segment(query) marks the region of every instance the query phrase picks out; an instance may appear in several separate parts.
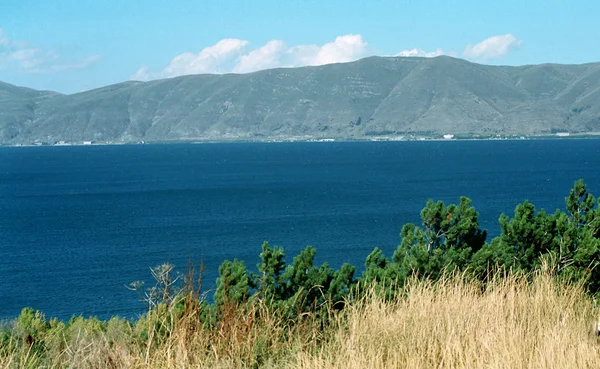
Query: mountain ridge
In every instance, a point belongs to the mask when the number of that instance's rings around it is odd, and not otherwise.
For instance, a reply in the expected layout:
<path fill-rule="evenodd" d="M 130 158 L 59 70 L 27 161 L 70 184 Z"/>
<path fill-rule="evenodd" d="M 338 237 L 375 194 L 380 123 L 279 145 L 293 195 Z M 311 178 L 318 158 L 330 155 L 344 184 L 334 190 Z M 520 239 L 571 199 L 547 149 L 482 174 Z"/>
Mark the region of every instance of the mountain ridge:
<path fill-rule="evenodd" d="M 375 137 L 440 137 L 445 134 L 473 137 L 505 135 L 547 135 L 559 132 L 578 134 L 600 132 L 600 63 L 569 65 L 551 63 L 521 66 L 488 66 L 446 56 L 433 58 L 371 57 L 352 62 L 307 67 L 270 69 L 246 74 L 206 74 L 182 76 L 145 82 L 129 81 L 69 95 L 48 91 L 39 91 L 0 82 L 0 144 L 8 145 L 58 142 L 77 143 L 88 141 L 107 143 L 122 143 L 146 141 L 332 139 L 369 139 Z"/>

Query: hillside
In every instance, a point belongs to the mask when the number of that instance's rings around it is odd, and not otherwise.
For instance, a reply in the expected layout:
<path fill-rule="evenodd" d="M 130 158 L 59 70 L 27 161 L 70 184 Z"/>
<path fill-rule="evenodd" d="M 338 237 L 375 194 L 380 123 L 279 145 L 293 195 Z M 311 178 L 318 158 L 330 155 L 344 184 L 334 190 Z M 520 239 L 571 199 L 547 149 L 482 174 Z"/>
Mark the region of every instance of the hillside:
<path fill-rule="evenodd" d="M 249 74 L 193 75 L 147 82 L 128 82 L 71 95 L 32 90 L 0 83 L 0 144 L 55 143 L 61 141 L 79 143 L 84 141 L 115 142 L 198 140 L 259 140 L 301 138 L 329 138 L 360 139 L 382 136 L 420 135 L 438 137 L 444 134 L 479 135 L 541 135 L 559 132 L 581 133 L 600 132 L 600 63 L 577 65 L 559 65 L 549 64 L 515 67 L 481 65 L 450 57 L 431 58 L 372 57 L 349 63 L 297 68 L 266 70 Z"/>

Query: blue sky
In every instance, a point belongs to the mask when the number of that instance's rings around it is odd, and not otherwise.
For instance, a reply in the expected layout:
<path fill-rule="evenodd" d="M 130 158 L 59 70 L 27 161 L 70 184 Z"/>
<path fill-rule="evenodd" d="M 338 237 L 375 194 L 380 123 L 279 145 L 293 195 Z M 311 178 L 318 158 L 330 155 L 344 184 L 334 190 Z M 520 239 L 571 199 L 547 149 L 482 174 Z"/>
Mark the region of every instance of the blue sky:
<path fill-rule="evenodd" d="M 559 1 L 553 0 L 488 1 L 484 0 L 368 0 L 351 1 L 275 0 L 236 1 L 132 0 L 0 0 L 0 81 L 27 87 L 73 93 L 131 79 L 147 80 L 196 73 L 242 73 L 269 68 L 345 62 L 372 55 L 434 56 L 445 54 L 487 64 L 518 65 L 544 63 L 583 63 L 600 61 L 600 32 L 597 25 L 600 12 L 600 1 L 592 0 Z"/>

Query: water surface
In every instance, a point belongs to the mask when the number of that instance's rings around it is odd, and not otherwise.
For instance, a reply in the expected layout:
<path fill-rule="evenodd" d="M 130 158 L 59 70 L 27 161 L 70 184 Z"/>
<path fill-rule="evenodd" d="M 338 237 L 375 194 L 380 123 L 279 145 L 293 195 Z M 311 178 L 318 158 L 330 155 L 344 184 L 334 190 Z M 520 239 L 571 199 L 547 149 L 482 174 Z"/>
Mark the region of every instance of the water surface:
<path fill-rule="evenodd" d="M 564 205 L 564 199 L 576 179 L 584 178 L 592 192 L 600 194 L 600 140 L 410 142 L 192 144 L 111 146 L 0 148 L 0 318 L 16 316 L 22 307 L 30 306 L 66 320 L 73 314 L 97 315 L 103 318 L 116 314 L 132 317 L 144 310 L 136 295 L 123 287 L 131 281 L 150 278 L 149 267 L 168 261 L 183 268 L 188 259 L 203 260 L 206 266 L 205 289 L 213 289 L 218 266 L 224 259 L 240 258 L 254 270 L 263 240 L 284 247 L 289 260 L 308 244 L 317 248 L 318 262 L 327 261 L 336 267 L 347 261 L 362 268 L 366 256 L 377 245 L 390 255 L 401 240 L 398 235 L 403 224 L 419 221 L 419 213 L 429 197 L 455 204 L 462 194 L 470 197 L 480 214 L 481 225 L 494 235 L 499 233 L 497 219 L 502 212 L 512 213 L 516 204 L 528 198 L 538 207 L 553 210 Z"/>

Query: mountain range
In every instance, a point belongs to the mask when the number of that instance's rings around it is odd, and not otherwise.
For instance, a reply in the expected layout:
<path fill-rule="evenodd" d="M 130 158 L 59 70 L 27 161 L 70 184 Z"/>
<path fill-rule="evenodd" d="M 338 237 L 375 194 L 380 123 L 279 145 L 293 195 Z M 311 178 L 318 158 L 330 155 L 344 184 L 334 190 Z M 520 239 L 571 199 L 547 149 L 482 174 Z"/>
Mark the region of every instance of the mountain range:
<path fill-rule="evenodd" d="M 131 81 L 70 95 L 36 90 L 0 83 L 0 145 L 98 142 L 103 143 L 206 140 L 216 141 L 245 140 L 330 139 L 365 139 L 381 137 L 440 137 L 444 135 L 483 137 L 502 135 L 546 135 L 558 133 L 583 134 L 600 132 L 600 63 L 573 65 L 546 64 L 522 66 L 494 66 L 478 64 L 446 56 L 433 58 L 371 57 L 352 62 L 308 67 L 271 69 L 248 74 L 192 75 L 146 82 Z"/>

